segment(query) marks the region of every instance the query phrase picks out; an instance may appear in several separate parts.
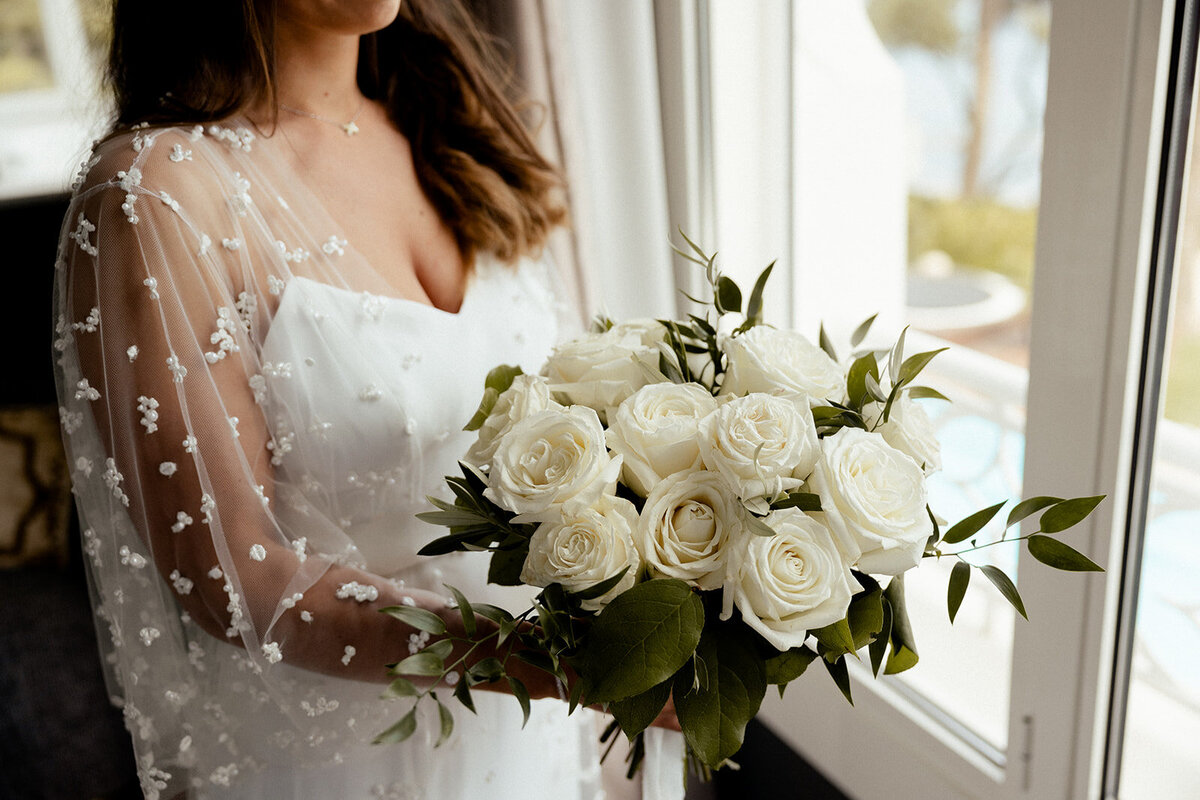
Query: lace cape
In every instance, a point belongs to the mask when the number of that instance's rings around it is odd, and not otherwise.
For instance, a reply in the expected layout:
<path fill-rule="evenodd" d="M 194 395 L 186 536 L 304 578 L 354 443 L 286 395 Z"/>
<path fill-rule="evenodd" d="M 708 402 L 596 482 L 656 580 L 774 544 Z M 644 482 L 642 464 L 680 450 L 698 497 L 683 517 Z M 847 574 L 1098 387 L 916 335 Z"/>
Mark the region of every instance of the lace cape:
<path fill-rule="evenodd" d="M 364 745 L 406 709 L 379 701 L 384 664 L 409 654 L 394 621 L 375 610 L 399 602 L 437 605 L 448 579 L 479 595 L 485 565 L 463 560 L 426 564 L 414 551 L 437 532 L 411 518 L 467 445 L 458 429 L 474 407 L 487 367 L 508 360 L 536 369 L 554 337 L 555 307 L 543 265 L 526 261 L 515 270 L 481 261 L 459 317 L 399 298 L 342 234 L 340 228 L 274 149 L 283 145 L 242 127 L 136 130 L 100 145 L 76 183 L 57 258 L 55 355 L 60 411 L 110 690 L 132 735 L 145 796 L 461 797 L 518 785 L 530 796 L 591 796 L 596 769 L 591 726 L 557 707 L 535 711 L 534 730 L 516 734 L 520 716 L 512 699 L 477 692 L 478 718 L 459 710 L 455 738 L 435 752 L 421 734 L 399 748 Z"/>

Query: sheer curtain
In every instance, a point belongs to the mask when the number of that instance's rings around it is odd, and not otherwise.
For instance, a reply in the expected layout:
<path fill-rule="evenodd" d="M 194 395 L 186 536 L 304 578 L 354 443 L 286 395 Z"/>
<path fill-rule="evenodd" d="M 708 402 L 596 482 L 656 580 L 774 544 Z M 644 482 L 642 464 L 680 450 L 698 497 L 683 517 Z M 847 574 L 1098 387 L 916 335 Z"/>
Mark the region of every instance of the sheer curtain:
<path fill-rule="evenodd" d="M 486 28 L 511 49 L 520 84 L 545 113 L 532 109 L 543 151 L 563 166 L 568 181 L 571 224 L 551 249 L 585 319 L 600 311 L 615 317 L 673 315 L 677 297 L 670 245 L 676 227 L 687 223 L 669 212 L 654 4 L 603 0 L 517 0 L 476 2 L 474 6 Z"/>

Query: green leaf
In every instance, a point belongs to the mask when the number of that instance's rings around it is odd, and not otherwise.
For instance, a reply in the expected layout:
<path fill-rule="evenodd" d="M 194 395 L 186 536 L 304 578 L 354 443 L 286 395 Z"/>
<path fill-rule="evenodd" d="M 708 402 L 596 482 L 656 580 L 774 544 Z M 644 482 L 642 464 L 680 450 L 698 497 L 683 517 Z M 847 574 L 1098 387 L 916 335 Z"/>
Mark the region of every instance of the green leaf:
<path fill-rule="evenodd" d="M 885 674 L 896 674 L 912 667 L 918 662 L 918 657 L 911 625 L 907 613 L 904 592 L 903 574 L 892 578 L 884 592 L 891 610 L 891 622 L 889 640 L 891 651 L 884 669 Z"/>
<path fill-rule="evenodd" d="M 950 623 L 953 623 L 963 600 L 968 587 L 971 573 L 970 565 L 963 561 L 959 561 L 954 564 L 949 581 L 947 600 Z"/>
<path fill-rule="evenodd" d="M 1037 560 L 1054 568 L 1066 571 L 1093 571 L 1104 572 L 1103 568 L 1078 551 L 1063 542 L 1044 535 L 1033 535 L 1027 541 L 1029 551 Z"/>
<path fill-rule="evenodd" d="M 1088 516 L 1105 497 L 1105 495 L 1073 498 L 1059 502 L 1044 513 L 1040 520 L 1041 533 L 1056 533 L 1067 529 L 1075 525 Z"/>
<path fill-rule="evenodd" d="M 416 697 L 419 693 L 414 684 L 406 678 L 398 677 L 393 680 L 385 691 L 382 696 L 383 699 L 391 699 L 403 697 Z"/>
<path fill-rule="evenodd" d="M 406 740 L 415 732 L 417 723 L 414 707 L 397 722 L 375 738 L 372 743 L 379 744 L 396 744 Z"/>
<path fill-rule="evenodd" d="M 901 332 L 889 355 L 888 373 L 893 384 L 897 383 L 903 359 L 903 351 L 905 343 L 908 325 Z"/>
<path fill-rule="evenodd" d="M 833 361 L 838 361 L 835 349 L 824 328 L 823 323 L 819 326 L 819 346 Z"/>
<path fill-rule="evenodd" d="M 383 608 L 379 611 L 393 617 L 416 629 L 436 635 L 443 635 L 447 631 L 444 621 L 436 614 L 428 610 L 413 606 L 398 605 Z"/>
<path fill-rule="evenodd" d="M 897 384 L 904 385 L 910 383 L 928 364 L 935 356 L 950 348 L 945 347 L 917 354 L 910 357 L 903 362 L 900 368 Z"/>
<path fill-rule="evenodd" d="M 489 656 L 468 667 L 467 674 L 475 683 L 494 682 L 504 676 L 505 672 L 503 665 L 498 658 Z"/>
<path fill-rule="evenodd" d="M 704 764 L 714 769 L 740 749 L 746 725 L 759 709 L 766 689 L 765 669 L 751 642 L 735 627 L 715 624 L 705 631 L 696 650 L 694 663 L 703 666 L 700 681 L 694 680 L 695 669 L 683 669 L 675 679 L 673 689 L 676 710 L 687 744 Z"/>
<path fill-rule="evenodd" d="M 802 511 L 808 512 L 821 511 L 820 495 L 798 490 L 790 493 L 780 500 L 771 503 L 770 508 L 776 510 L 790 508 L 797 508 Z"/>
<path fill-rule="evenodd" d="M 808 632 L 823 646 L 825 652 L 821 654 L 828 660 L 837 658 L 846 653 L 851 653 L 855 651 L 855 643 L 853 634 L 847 620 L 843 619 L 834 623 Z"/>
<path fill-rule="evenodd" d="M 452 594 L 456 602 L 463 624 L 465 632 L 468 638 L 474 637 L 476 633 L 476 620 L 473 608 L 465 596 L 456 588 L 445 583 L 444 585 Z"/>
<path fill-rule="evenodd" d="M 818 658 L 817 653 L 807 646 L 801 646 L 784 651 L 765 659 L 765 675 L 767 683 L 775 685 L 784 685 L 801 676 L 814 659 Z"/>
<path fill-rule="evenodd" d="M 772 261 L 758 277 L 751 292 L 747 307 L 746 315 L 749 321 L 756 322 L 760 319 L 761 315 L 763 295 L 766 283 L 774 267 L 776 262 Z"/>
<path fill-rule="evenodd" d="M 768 525 L 762 518 L 749 514 L 744 519 L 747 530 L 754 535 L 766 537 L 771 537 L 775 535 L 775 530 Z"/>
<path fill-rule="evenodd" d="M 851 335 L 850 343 L 852 347 L 856 347 L 863 341 L 877 317 L 878 313 L 872 315 L 859 325 Z"/>
<path fill-rule="evenodd" d="M 867 394 L 866 377 L 869 373 L 878 383 L 879 375 L 878 364 L 874 352 L 869 352 L 854 361 L 847 375 L 847 385 L 849 400 L 851 404 L 861 407 Z"/>
<path fill-rule="evenodd" d="M 426 646 L 421 652 L 430 653 L 445 661 L 452 653 L 454 646 L 454 642 L 450 639 L 441 639 Z"/>
<path fill-rule="evenodd" d="M 509 676 L 508 681 L 512 694 L 518 701 L 522 709 L 523 716 L 522 729 L 527 724 L 530 716 L 530 696 L 528 690 L 522 681 L 515 677 Z"/>
<path fill-rule="evenodd" d="M 442 675 L 444 668 L 443 659 L 430 652 L 422 651 L 407 657 L 392 668 L 391 673 L 395 675 L 430 676 L 438 677 Z"/>
<path fill-rule="evenodd" d="M 869 647 L 869 653 L 873 675 L 877 678 L 891 639 L 892 618 L 892 612 L 890 604 L 885 594 L 882 605 L 883 617 L 883 623 L 879 634 Z"/>
<path fill-rule="evenodd" d="M 557 667 L 553 659 L 546 653 L 539 650 L 521 650 L 514 653 L 514 657 L 534 667 L 551 674 L 557 674 Z"/>
<path fill-rule="evenodd" d="M 930 387 L 920 386 L 914 386 L 906 389 L 910 397 L 914 399 L 936 399 L 948 402 L 952 402 L 949 398 L 939 391 Z"/>
<path fill-rule="evenodd" d="M 1037 496 L 1021 501 L 1009 513 L 1005 527 L 1007 529 L 1046 507 L 1062 502 L 1062 498 L 1047 496 Z"/>
<path fill-rule="evenodd" d="M 570 593 L 575 597 L 581 600 L 591 600 L 602 596 L 617 586 L 629 571 L 630 567 L 627 566 L 618 573 L 604 580 L 576 592 Z"/>
<path fill-rule="evenodd" d="M 642 693 L 673 675 L 689 660 L 699 641 L 704 623 L 704 610 L 700 599 L 685 582 L 675 579 L 655 579 L 637 585 L 618 596 L 596 617 L 589 632 L 588 641 L 578 660 L 577 669 L 590 681 L 591 690 L 587 698 L 590 703 L 610 702 Z"/>
<path fill-rule="evenodd" d="M 1023 617 L 1028 618 L 1022 599 L 1015 585 L 1006 573 L 991 564 L 978 567 L 988 579 Z"/>
<path fill-rule="evenodd" d="M 650 725 L 662 711 L 671 693 L 673 679 L 668 679 L 641 693 L 625 699 L 614 701 L 608 705 L 608 710 L 619 723 L 622 731 L 631 739 Z"/>
<path fill-rule="evenodd" d="M 484 394 L 478 409 L 464 428 L 467 431 L 475 431 L 480 429 L 490 414 L 500 394 L 508 389 L 517 375 L 522 374 L 520 366 L 500 365 L 491 370 L 486 377 Z"/>
<path fill-rule="evenodd" d="M 528 551 L 528 544 L 522 547 L 504 550 L 496 550 L 492 553 L 489 565 L 487 583 L 504 586 L 518 586 L 523 585 L 520 576 Z"/>
<path fill-rule="evenodd" d="M 476 711 L 471 694 L 468 681 L 464 678 L 459 680 L 454 689 L 453 695 L 464 706 L 474 714 Z"/>
<path fill-rule="evenodd" d="M 737 313 L 741 311 L 742 295 L 740 289 L 734 280 L 723 275 L 718 278 L 715 295 L 718 311 L 725 313 Z"/>
<path fill-rule="evenodd" d="M 883 603 L 883 591 L 877 588 L 871 591 L 861 592 L 853 597 L 848 610 L 847 621 L 853 640 L 854 651 L 868 645 L 881 630 L 884 622 Z"/>
<path fill-rule="evenodd" d="M 854 705 L 847 665 L 844 657 L 832 662 L 825 660 L 823 662 L 824 666 L 845 698 L 852 706 Z"/>
<path fill-rule="evenodd" d="M 435 701 L 438 709 L 440 725 L 440 732 L 439 737 L 434 746 L 438 747 L 448 739 L 453 731 L 454 727 L 454 720 L 452 715 L 448 708 L 439 700 L 434 696 Z"/>
<path fill-rule="evenodd" d="M 480 603 L 475 603 L 473 607 L 475 614 L 485 618 L 497 624 L 511 623 L 514 619 L 513 615 L 504 609 L 490 604 Z"/>
<path fill-rule="evenodd" d="M 1004 506 L 1006 501 L 1003 501 L 994 505 L 976 512 L 963 519 L 949 528 L 943 537 L 943 541 L 948 544 L 955 544 L 970 538 L 980 531 L 998 512 Z"/>

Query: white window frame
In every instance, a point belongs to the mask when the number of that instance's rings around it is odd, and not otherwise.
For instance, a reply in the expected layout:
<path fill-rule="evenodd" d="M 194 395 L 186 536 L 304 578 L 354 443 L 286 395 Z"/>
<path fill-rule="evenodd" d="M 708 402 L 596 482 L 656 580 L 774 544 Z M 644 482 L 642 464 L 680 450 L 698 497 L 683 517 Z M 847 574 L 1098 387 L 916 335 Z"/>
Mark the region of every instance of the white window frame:
<path fill-rule="evenodd" d="M 856 708 L 851 709 L 823 675 L 807 676 L 789 688 L 782 702 L 770 692 L 762 714 L 769 726 L 851 796 L 863 800 L 900 796 L 990 800 L 1040 798 L 1098 799 L 1106 739 L 1117 602 L 1130 479 L 1138 364 L 1142 341 L 1175 0 L 1054 0 L 1052 24 L 1027 409 L 1025 494 L 1109 495 L 1096 514 L 1071 534 L 1072 543 L 1109 568 L 1103 576 L 1062 576 L 1022 559 L 1020 585 L 1031 619 L 1016 623 L 1007 751 L 1003 759 L 992 758 L 884 682 L 856 683 Z M 691 86 L 699 99 L 689 107 L 703 110 L 715 100 L 687 74 L 706 75 L 705 44 L 673 45 L 663 20 L 692 19 L 687 35 L 694 36 L 708 10 L 707 0 L 657 0 L 661 79 Z M 711 106 L 700 117 L 664 118 L 666 149 L 686 147 L 691 139 L 714 142 L 712 118 L 729 110 Z M 709 198 L 699 198 L 695 215 L 713 233 L 720 231 Z M 744 4 L 743 13 L 780 19 L 779 3 Z M 775 209 L 758 207 L 746 196 L 741 213 L 772 220 Z M 771 243 L 788 241 L 785 225 L 761 235 Z M 707 155 L 692 149 L 677 159 L 693 167 Z M 707 177 L 691 177 L 691 186 L 711 185 L 719 166 Z M 668 157 L 667 173 L 672 185 L 681 176 Z M 711 159 L 727 157 L 714 145 Z"/>

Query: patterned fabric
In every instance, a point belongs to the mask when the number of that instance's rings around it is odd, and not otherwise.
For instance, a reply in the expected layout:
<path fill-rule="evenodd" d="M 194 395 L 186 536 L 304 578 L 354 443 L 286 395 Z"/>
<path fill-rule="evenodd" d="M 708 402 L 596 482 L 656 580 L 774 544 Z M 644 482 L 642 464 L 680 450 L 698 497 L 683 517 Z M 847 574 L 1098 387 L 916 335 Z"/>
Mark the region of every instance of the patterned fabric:
<path fill-rule="evenodd" d="M 540 702 L 524 733 L 515 700 L 477 692 L 478 717 L 460 710 L 453 739 L 434 751 L 428 723 L 404 746 L 375 747 L 366 743 L 407 709 L 379 701 L 387 664 L 410 652 L 399 624 L 376 609 L 399 603 L 442 607 L 448 582 L 477 597 L 514 605 L 520 600 L 485 588 L 486 558 L 426 559 L 415 554 L 438 530 L 415 520 L 470 442 L 460 427 L 476 407 L 487 369 L 505 361 L 536 370 L 556 337 L 560 311 L 545 264 L 526 260 L 514 269 L 480 258 L 457 315 L 402 298 L 355 249 L 280 151 L 286 145 L 236 124 L 133 131 L 100 144 L 78 180 L 57 259 L 55 356 L 61 415 L 110 689 L 131 733 L 145 797 L 382 798 L 593 797 L 596 783 L 593 721 L 584 713 L 568 718 L 558 701 Z"/>

